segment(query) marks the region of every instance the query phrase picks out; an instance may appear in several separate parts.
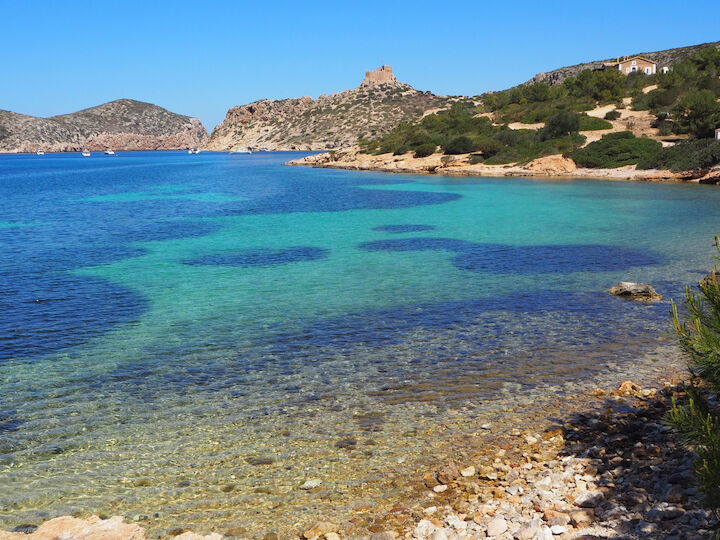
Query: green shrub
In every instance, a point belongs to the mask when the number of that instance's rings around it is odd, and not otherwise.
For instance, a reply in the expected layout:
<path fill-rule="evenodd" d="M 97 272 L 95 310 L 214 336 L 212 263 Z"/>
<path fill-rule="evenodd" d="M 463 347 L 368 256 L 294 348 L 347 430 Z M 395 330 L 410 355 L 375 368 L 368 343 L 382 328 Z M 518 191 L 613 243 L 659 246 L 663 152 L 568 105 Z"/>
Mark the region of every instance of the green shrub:
<path fill-rule="evenodd" d="M 482 137 L 476 141 L 476 148 L 481 152 L 484 157 L 490 157 L 498 153 L 503 147 L 503 143 L 498 140 L 487 137 Z"/>
<path fill-rule="evenodd" d="M 580 124 L 579 131 L 601 130 L 612 129 L 613 125 L 606 120 L 582 114 L 580 116 Z"/>
<path fill-rule="evenodd" d="M 645 94 L 641 92 L 633 97 L 631 104 L 631 109 L 637 111 L 642 111 L 650 109 L 650 98 L 649 94 Z"/>
<path fill-rule="evenodd" d="M 708 402 L 708 393 L 720 394 L 720 282 L 716 264 L 714 272 L 699 283 L 699 294 L 694 294 L 689 287 L 686 293 L 687 316 L 681 320 L 676 305 L 672 306 L 673 324 L 679 339 L 680 348 L 688 355 L 691 380 L 686 387 L 688 400 L 685 405 L 679 406 L 675 399 L 667 420 L 680 432 L 687 444 L 695 450 L 695 468 L 700 490 L 705 499 L 705 503 L 716 515 L 720 515 L 720 411 Z M 715 242 L 720 251 L 720 239 L 716 235 Z M 716 531 L 715 537 L 720 539 L 720 531 Z"/>
<path fill-rule="evenodd" d="M 643 138 L 637 138 L 629 131 L 604 135 L 600 140 L 572 152 L 570 156 L 579 166 L 591 168 L 614 168 L 622 166 L 636 164 L 643 160 L 653 160 L 663 147 L 660 143 L 651 139 Z"/>
<path fill-rule="evenodd" d="M 475 145 L 469 137 L 463 135 L 454 138 L 448 141 L 448 143 L 444 145 L 443 149 L 445 154 L 463 154 L 473 152 L 475 149 Z"/>
<path fill-rule="evenodd" d="M 692 171 L 702 171 L 720 163 L 720 142 L 713 139 L 700 139 L 679 143 L 671 147 L 663 148 L 654 156 L 649 156 L 638 163 L 638 168 L 647 169 L 668 169 L 675 172 Z"/>
<path fill-rule="evenodd" d="M 673 126 L 672 122 L 664 121 L 660 123 L 658 127 L 660 136 L 667 136 L 671 135 Z"/>
<path fill-rule="evenodd" d="M 468 163 L 472 165 L 477 164 L 484 162 L 485 159 L 483 155 L 477 154 L 471 154 L 468 159 Z"/>
<path fill-rule="evenodd" d="M 720 103 L 717 102 L 716 97 L 710 90 L 699 90 L 688 94 L 681 99 L 673 111 L 673 116 L 678 127 L 685 133 L 689 133 L 699 138 L 712 137 L 714 133 L 714 129 L 720 125 Z"/>
<path fill-rule="evenodd" d="M 523 130 L 514 133 L 518 134 L 514 139 L 514 144 L 505 146 L 496 154 L 486 159 L 484 163 L 491 164 L 518 163 L 526 162 L 539 157 L 555 154 L 564 154 L 572 151 L 585 142 L 586 138 L 578 133 L 568 136 L 545 140 L 541 140 L 537 131 Z"/>
<path fill-rule="evenodd" d="M 617 109 L 616 109 L 609 111 L 605 114 L 604 119 L 607 120 L 616 120 L 620 118 L 621 114 Z"/>
<path fill-rule="evenodd" d="M 434 153 L 436 149 L 436 145 L 432 143 L 426 143 L 419 146 L 415 149 L 414 158 L 420 158 L 429 156 Z"/>
<path fill-rule="evenodd" d="M 579 131 L 580 127 L 580 115 L 572 111 L 560 111 L 548 119 L 544 128 L 540 131 L 539 136 L 541 140 L 547 140 L 570 135 Z"/>
<path fill-rule="evenodd" d="M 626 91 L 625 86 L 626 82 L 625 77 L 617 70 L 611 70 L 598 71 L 586 70 L 582 71 L 575 76 L 567 79 L 563 82 L 563 86 L 567 89 L 570 95 L 580 97 L 591 96 L 594 100 L 606 103 L 611 103 L 620 99 L 626 95 Z"/>
<path fill-rule="evenodd" d="M 394 150 L 393 155 L 402 155 L 410 151 L 410 147 L 403 145 L 398 147 Z"/>

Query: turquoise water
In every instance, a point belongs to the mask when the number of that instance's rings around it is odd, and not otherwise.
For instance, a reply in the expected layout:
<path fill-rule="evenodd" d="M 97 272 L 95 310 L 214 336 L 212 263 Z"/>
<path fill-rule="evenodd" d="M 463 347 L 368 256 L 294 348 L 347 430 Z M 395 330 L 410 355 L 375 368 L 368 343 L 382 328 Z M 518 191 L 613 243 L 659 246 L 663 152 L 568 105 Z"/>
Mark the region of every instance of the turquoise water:
<path fill-rule="evenodd" d="M 669 341 L 668 303 L 713 264 L 713 235 L 720 230 L 720 190 L 712 186 L 655 184 L 585 180 L 459 179 L 284 167 L 282 163 L 299 154 L 224 155 L 159 152 L 85 158 L 67 155 L 0 156 L 0 309 L 0 527 L 6 528 L 66 513 L 120 513 L 160 534 L 173 525 L 209 530 L 241 525 L 255 531 L 282 512 L 297 517 L 343 511 L 360 499 L 394 495 L 380 484 L 390 467 L 400 470 L 426 452 L 439 421 L 459 434 L 512 406 L 521 407 L 544 395 L 563 396 L 580 385 L 594 384 L 609 371 L 630 369 L 639 356 L 658 363 L 649 352 Z M 603 291 L 620 280 L 651 282 L 667 298 L 657 305 L 637 305 L 610 297 Z M 323 489 L 310 494 L 296 489 L 308 478 L 323 479 Z"/>

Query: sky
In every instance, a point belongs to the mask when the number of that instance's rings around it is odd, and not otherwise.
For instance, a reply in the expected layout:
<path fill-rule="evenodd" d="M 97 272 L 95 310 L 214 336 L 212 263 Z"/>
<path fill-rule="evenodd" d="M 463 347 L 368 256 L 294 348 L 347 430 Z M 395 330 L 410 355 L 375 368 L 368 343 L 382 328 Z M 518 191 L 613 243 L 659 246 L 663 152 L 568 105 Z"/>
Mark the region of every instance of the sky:
<path fill-rule="evenodd" d="M 42 117 L 71 112 L 123 97 L 151 102 L 178 113 L 199 117 L 209 131 L 223 119 L 228 108 L 265 98 L 274 99 L 331 93 L 358 86 L 366 70 L 390 63 L 399 80 L 438 94 L 475 95 L 491 90 L 499 90 L 524 82 L 539 72 L 588 61 L 720 40 L 720 0 L 603 1 L 513 0 L 459 2 L 370 0 L 358 2 L 328 1 L 145 1 L 0 0 L 0 49 L 3 57 L 0 81 L 0 108 Z"/>

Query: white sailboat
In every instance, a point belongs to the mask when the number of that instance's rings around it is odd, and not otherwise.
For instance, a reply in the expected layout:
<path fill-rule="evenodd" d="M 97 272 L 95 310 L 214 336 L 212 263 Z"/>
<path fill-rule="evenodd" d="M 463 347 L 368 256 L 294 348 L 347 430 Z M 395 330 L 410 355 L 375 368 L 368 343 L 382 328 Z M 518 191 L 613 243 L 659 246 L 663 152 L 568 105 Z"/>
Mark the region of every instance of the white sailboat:
<path fill-rule="evenodd" d="M 82 156 L 85 157 L 89 157 L 91 156 L 91 152 L 87 150 L 83 150 L 81 153 Z"/>
<path fill-rule="evenodd" d="M 36 152 L 36 155 L 41 156 L 45 155 L 45 154 L 44 150 L 40 149 L 39 148 Z"/>
<path fill-rule="evenodd" d="M 108 149 L 104 151 L 104 154 L 109 155 L 115 155 L 115 153 L 112 149 Z"/>
<path fill-rule="evenodd" d="M 195 147 L 196 148 L 192 148 L 188 149 L 188 154 L 198 154 L 201 152 L 199 148 Z"/>

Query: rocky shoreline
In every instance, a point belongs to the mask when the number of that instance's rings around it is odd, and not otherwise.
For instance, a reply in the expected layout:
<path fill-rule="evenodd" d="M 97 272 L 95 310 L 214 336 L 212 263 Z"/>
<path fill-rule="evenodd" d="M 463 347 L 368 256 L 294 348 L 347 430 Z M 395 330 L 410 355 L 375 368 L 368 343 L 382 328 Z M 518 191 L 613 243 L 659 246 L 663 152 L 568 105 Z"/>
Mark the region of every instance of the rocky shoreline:
<path fill-rule="evenodd" d="M 672 397 L 680 391 L 677 374 L 668 379 L 651 382 L 657 386 L 645 387 L 625 380 L 612 392 L 600 389 L 576 396 L 583 409 L 541 429 L 517 427 L 506 433 L 503 442 L 474 457 L 449 460 L 413 480 L 416 494 L 412 503 L 374 508 L 360 505 L 347 520 L 334 522 L 321 518 L 314 522 L 300 522 L 292 534 L 272 532 L 272 524 L 264 531 L 229 530 L 204 536 L 178 529 L 169 532 L 169 537 L 184 540 L 218 540 L 224 537 L 271 539 L 300 537 L 306 540 L 352 538 L 426 540 L 460 540 L 495 538 L 500 540 L 626 538 L 662 538 L 693 539 L 707 538 L 715 523 L 712 514 L 701 506 L 692 468 L 692 455 L 662 421 Z M 124 523 L 122 517 L 81 519 L 66 516 L 48 521 L 39 527 L 24 525 L 11 532 L 0 532 L 0 540 L 99 539 L 146 539 L 146 533 L 138 524 Z M 322 489 L 318 484 L 301 487 L 310 491 Z M 495 426 L 481 425 L 479 430 L 493 430 Z"/>
<path fill-rule="evenodd" d="M 415 158 L 410 153 L 398 156 L 391 154 L 374 155 L 361 153 L 359 147 L 355 146 L 341 151 L 320 153 L 289 161 L 285 165 L 394 173 L 423 174 L 434 174 L 454 176 L 508 177 L 590 178 L 660 182 L 684 182 L 714 184 L 720 183 L 720 165 L 698 175 L 692 172 L 680 173 L 664 170 L 638 170 L 633 166 L 620 167 L 615 169 L 593 169 L 577 167 L 573 160 L 559 155 L 546 156 L 524 164 L 487 165 L 483 163 L 472 163 L 470 154 L 450 156 L 435 154 L 422 158 Z"/>

